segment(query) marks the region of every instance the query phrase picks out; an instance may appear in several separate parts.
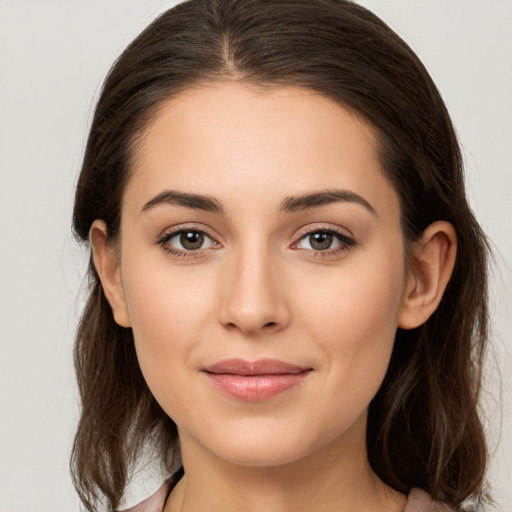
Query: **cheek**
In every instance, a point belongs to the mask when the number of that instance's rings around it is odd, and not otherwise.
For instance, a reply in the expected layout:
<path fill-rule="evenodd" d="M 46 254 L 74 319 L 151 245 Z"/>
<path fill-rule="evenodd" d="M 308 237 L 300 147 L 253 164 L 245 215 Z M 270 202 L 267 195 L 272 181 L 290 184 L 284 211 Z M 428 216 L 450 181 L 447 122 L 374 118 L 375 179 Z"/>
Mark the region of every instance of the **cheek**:
<path fill-rule="evenodd" d="M 296 295 L 301 297 L 302 309 L 300 317 L 306 315 L 308 323 L 322 332 L 336 333 L 340 341 L 356 338 L 360 342 L 370 342 L 376 337 L 364 335 L 371 332 L 377 333 L 382 332 L 383 336 L 387 337 L 396 330 L 398 314 L 404 288 L 404 268 L 403 259 L 397 254 L 388 254 L 384 251 L 357 259 L 340 268 L 316 278 L 315 287 L 308 282 L 304 282 L 303 291 L 297 290 Z"/>
<path fill-rule="evenodd" d="M 146 343 L 169 345 L 179 333 L 187 334 L 186 338 L 193 338 L 195 333 L 200 327 L 200 318 L 199 311 L 208 306 L 203 297 L 205 293 L 204 285 L 201 293 L 195 289 L 193 283 L 188 282 L 186 286 L 180 287 L 179 279 L 173 279 L 169 273 L 159 274 L 148 270 L 141 278 L 131 278 L 125 285 L 127 303 L 134 334 Z M 152 273 L 156 274 L 152 280 Z"/>
<path fill-rule="evenodd" d="M 397 325 L 397 321 L 404 285 L 404 266 L 400 257 L 393 257 L 384 253 L 370 261 L 358 260 L 356 264 L 341 268 L 336 276 L 330 276 L 313 288 L 309 287 L 307 298 L 302 304 L 300 315 L 303 330 L 309 330 L 311 338 L 315 339 L 323 353 L 325 364 L 329 370 L 327 376 L 330 386 L 344 392 L 344 407 L 351 403 L 355 405 L 368 404 L 379 388 L 386 373 L 394 342 Z"/>
<path fill-rule="evenodd" d="M 148 385 L 158 401 L 174 400 L 178 398 L 165 391 L 182 381 L 185 370 L 191 365 L 189 355 L 200 342 L 207 327 L 208 319 L 213 316 L 210 282 L 198 276 L 194 277 L 189 273 L 172 270 L 166 264 L 141 265 L 134 259 L 123 262 L 124 271 L 123 282 L 140 367 Z M 161 403 L 164 409 L 168 409 L 167 404 Z M 143 273 L 137 270 L 144 267 Z"/>

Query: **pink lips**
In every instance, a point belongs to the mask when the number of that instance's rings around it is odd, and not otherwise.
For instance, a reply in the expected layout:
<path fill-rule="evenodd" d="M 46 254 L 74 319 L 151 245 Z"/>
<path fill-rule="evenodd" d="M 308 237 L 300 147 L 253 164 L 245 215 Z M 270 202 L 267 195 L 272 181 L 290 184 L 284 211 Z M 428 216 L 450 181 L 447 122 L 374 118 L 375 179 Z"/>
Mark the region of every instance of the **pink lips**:
<path fill-rule="evenodd" d="M 250 362 L 239 359 L 228 359 L 201 369 L 213 384 L 219 389 L 230 396 L 247 401 L 256 401 L 268 399 L 298 385 L 311 373 L 312 369 L 287 363 L 282 361 L 271 359 L 266 359 Z"/>

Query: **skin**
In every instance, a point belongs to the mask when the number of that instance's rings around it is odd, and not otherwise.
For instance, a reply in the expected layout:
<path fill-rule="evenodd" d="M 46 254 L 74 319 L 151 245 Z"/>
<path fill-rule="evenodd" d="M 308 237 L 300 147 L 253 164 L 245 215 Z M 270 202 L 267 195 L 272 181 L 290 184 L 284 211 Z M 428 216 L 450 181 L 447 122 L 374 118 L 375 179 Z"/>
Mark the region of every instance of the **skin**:
<path fill-rule="evenodd" d="M 367 463 L 365 435 L 368 405 L 382 383 L 389 361 L 397 327 L 412 328 L 424 322 L 437 306 L 452 272 L 457 240 L 452 225 L 438 221 L 427 229 L 421 242 L 411 247 L 412 266 L 406 266 L 404 239 L 400 223 L 400 202 L 397 192 L 381 170 L 373 128 L 356 114 L 313 92 L 293 87 L 259 89 L 235 82 L 220 82 L 193 88 L 166 102 L 145 132 L 138 147 L 132 176 L 124 192 L 120 238 L 109 244 L 104 223 L 98 219 L 91 228 L 94 261 L 117 323 L 132 328 L 141 369 L 155 398 L 178 426 L 186 474 L 167 501 L 166 512 L 181 511 L 369 511 L 399 512 L 407 499 L 381 482 Z M 273 358 L 313 369 L 300 385 L 269 399 L 253 403 L 220 394 L 200 369 L 226 358 L 258 359 Z M 296 211 L 279 211 L 285 199 L 333 189 L 351 192 L 350 198 Z M 167 190 L 213 197 L 222 207 L 222 213 L 153 200 Z M 207 233 L 203 248 L 186 251 L 175 231 L 180 229 Z M 310 233 L 335 229 L 331 247 L 325 250 L 311 244 Z"/>

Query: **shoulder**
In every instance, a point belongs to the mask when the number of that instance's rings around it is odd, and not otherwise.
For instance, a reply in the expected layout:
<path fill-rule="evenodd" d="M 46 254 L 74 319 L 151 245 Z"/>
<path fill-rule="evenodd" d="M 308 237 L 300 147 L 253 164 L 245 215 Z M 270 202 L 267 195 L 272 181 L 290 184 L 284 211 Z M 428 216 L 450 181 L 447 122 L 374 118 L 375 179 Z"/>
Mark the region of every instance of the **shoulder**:
<path fill-rule="evenodd" d="M 409 494 L 407 504 L 403 512 L 452 512 L 452 509 L 446 505 L 433 500 L 431 496 L 426 492 L 418 488 L 413 488 Z"/>
<path fill-rule="evenodd" d="M 162 512 L 168 495 L 170 490 L 170 481 L 168 480 L 159 488 L 157 492 L 153 494 L 138 504 L 128 509 L 124 510 L 120 512 Z"/>
<path fill-rule="evenodd" d="M 156 492 L 136 505 L 119 511 L 120 512 L 163 512 L 164 507 L 171 492 L 182 477 L 184 473 L 183 467 L 181 466 L 166 480 Z"/>

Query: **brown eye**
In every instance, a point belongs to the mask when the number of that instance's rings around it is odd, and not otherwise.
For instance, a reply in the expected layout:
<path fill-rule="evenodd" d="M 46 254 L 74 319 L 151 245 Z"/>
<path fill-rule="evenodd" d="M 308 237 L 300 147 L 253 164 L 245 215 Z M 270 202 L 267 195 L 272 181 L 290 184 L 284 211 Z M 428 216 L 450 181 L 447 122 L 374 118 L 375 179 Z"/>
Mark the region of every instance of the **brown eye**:
<path fill-rule="evenodd" d="M 180 233 L 180 242 L 183 248 L 187 250 L 197 250 L 201 248 L 204 242 L 205 237 L 203 233 L 195 231 L 184 231 Z"/>
<path fill-rule="evenodd" d="M 182 253 L 198 251 L 219 245 L 205 233 L 203 231 L 190 229 L 183 229 L 169 234 L 163 237 L 158 243 L 169 250 Z"/>
<path fill-rule="evenodd" d="M 353 247 L 356 243 L 354 239 L 340 232 L 328 229 L 321 229 L 317 231 L 312 231 L 304 236 L 296 243 L 292 247 L 295 249 L 301 249 L 316 252 L 316 253 L 334 251 L 346 249 Z"/>
<path fill-rule="evenodd" d="M 317 250 L 325 250 L 330 248 L 333 242 L 334 236 L 330 233 L 322 232 L 318 232 L 309 235 L 309 243 L 312 249 Z"/>

